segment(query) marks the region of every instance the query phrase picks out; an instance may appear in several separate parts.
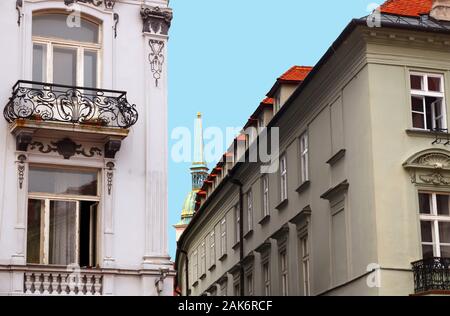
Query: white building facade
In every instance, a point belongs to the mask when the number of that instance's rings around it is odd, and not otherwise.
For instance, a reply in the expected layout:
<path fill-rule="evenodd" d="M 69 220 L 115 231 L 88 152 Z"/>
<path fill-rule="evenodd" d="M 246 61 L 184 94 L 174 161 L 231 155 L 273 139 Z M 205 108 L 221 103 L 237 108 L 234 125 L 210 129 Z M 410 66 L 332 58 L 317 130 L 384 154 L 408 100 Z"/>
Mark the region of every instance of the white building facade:
<path fill-rule="evenodd" d="M 0 122 L 0 295 L 172 295 L 174 274 L 167 247 L 167 46 L 172 13 L 167 0 L 6 0 L 0 2 L 0 25 L 5 47 L 0 54 L 1 80 L 0 99 L 4 107 L 4 118 Z"/>

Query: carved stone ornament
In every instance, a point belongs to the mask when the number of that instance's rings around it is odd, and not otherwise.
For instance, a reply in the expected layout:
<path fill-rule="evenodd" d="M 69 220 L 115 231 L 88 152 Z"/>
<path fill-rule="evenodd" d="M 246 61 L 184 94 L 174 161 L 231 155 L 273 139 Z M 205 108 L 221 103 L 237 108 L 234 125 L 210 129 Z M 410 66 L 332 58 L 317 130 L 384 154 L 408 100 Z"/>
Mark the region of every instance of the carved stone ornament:
<path fill-rule="evenodd" d="M 106 175 L 107 181 L 108 195 L 112 195 L 111 194 L 113 183 L 114 169 L 115 165 L 113 162 L 109 162 L 106 164 L 107 170 Z"/>
<path fill-rule="evenodd" d="M 173 16 L 172 10 L 169 8 L 164 8 L 149 6 L 143 6 L 141 9 L 141 16 L 143 20 L 143 32 L 156 34 L 167 35 L 170 27 Z"/>
<path fill-rule="evenodd" d="M 103 4 L 106 9 L 113 9 L 115 5 L 116 1 L 117 0 L 64 0 L 65 5 L 70 5 L 76 3 L 80 3 L 91 4 L 97 7 L 101 6 Z"/>
<path fill-rule="evenodd" d="M 69 159 L 75 155 L 82 155 L 89 158 L 96 155 L 101 156 L 103 152 L 98 147 L 92 147 L 88 152 L 79 144 L 77 144 L 67 137 L 57 142 L 51 142 L 51 145 L 46 146 L 41 142 L 35 141 L 30 144 L 30 150 L 37 149 L 39 152 L 44 153 L 56 152 L 65 158 L 63 159 Z"/>
<path fill-rule="evenodd" d="M 412 183 L 438 186 L 450 186 L 450 153 L 442 149 L 435 149 L 431 150 L 426 150 L 414 155 L 406 161 L 403 165 L 405 169 L 409 170 Z"/>
<path fill-rule="evenodd" d="M 151 49 L 151 53 L 149 55 L 149 60 L 151 65 L 151 69 L 153 76 L 155 80 L 155 85 L 157 86 L 163 70 L 163 66 L 165 58 L 163 52 L 165 45 L 164 41 L 154 40 L 152 39 L 148 41 Z"/>
<path fill-rule="evenodd" d="M 25 177 L 24 178 L 25 172 L 25 163 L 27 159 L 27 158 L 24 154 L 20 154 L 18 157 L 18 174 L 19 188 L 21 189 L 23 188 L 23 184 Z"/>

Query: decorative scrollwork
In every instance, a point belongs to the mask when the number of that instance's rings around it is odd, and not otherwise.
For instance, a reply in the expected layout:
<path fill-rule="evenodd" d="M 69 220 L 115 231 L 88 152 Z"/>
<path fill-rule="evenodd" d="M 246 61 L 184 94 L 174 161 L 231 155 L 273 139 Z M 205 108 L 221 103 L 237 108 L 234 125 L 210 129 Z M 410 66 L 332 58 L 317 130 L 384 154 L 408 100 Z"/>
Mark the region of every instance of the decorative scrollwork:
<path fill-rule="evenodd" d="M 32 150 L 37 149 L 39 152 L 44 153 L 56 152 L 65 158 L 63 159 L 69 159 L 73 156 L 77 154 L 82 155 L 89 158 L 96 156 L 94 155 L 102 156 L 102 150 L 96 147 L 90 148 L 88 152 L 79 144 L 77 144 L 67 137 L 57 142 L 51 142 L 51 145 L 46 146 L 41 142 L 35 141 L 30 144 L 30 149 Z"/>
<path fill-rule="evenodd" d="M 117 38 L 117 28 L 119 21 L 119 15 L 118 13 L 114 13 L 113 17 L 114 19 L 114 28 L 113 26 L 114 34 L 114 38 Z"/>
<path fill-rule="evenodd" d="M 106 164 L 107 170 L 107 174 L 106 172 L 107 179 L 108 195 L 111 195 L 112 187 L 113 183 L 114 169 L 115 165 L 113 162 L 109 162 Z"/>
<path fill-rule="evenodd" d="M 163 41 L 155 40 L 152 39 L 148 41 L 151 49 L 151 52 L 149 56 L 149 60 L 151 65 L 151 70 L 153 74 L 153 78 L 155 79 L 155 85 L 158 86 L 158 82 L 161 77 L 162 72 L 163 70 L 163 66 L 165 59 L 163 52 L 165 45 Z"/>
<path fill-rule="evenodd" d="M 27 119 L 37 121 L 52 121 L 103 127 L 129 128 L 137 122 L 138 118 L 138 113 L 135 105 L 129 104 L 126 98 L 126 92 L 76 87 L 71 88 L 66 86 L 28 81 L 18 81 L 14 87 L 12 96 L 9 101 L 4 110 L 4 117 L 10 123 L 18 119 Z"/>
<path fill-rule="evenodd" d="M 16 10 L 18 13 L 18 18 L 17 23 L 19 27 L 21 24 L 22 14 L 23 0 L 16 0 Z"/>
<path fill-rule="evenodd" d="M 427 184 L 440 185 L 450 185 L 450 178 L 448 177 L 446 177 L 439 173 L 432 173 L 434 174 L 424 175 L 420 175 L 419 177 L 423 182 Z"/>
<path fill-rule="evenodd" d="M 22 154 L 18 156 L 18 174 L 19 188 L 22 189 L 23 187 L 24 178 L 25 170 L 25 163 L 27 159 L 28 158 L 24 155 Z"/>
<path fill-rule="evenodd" d="M 428 258 L 412 263 L 412 268 L 414 279 L 415 294 L 429 291 L 438 290 L 450 290 L 450 258 Z"/>

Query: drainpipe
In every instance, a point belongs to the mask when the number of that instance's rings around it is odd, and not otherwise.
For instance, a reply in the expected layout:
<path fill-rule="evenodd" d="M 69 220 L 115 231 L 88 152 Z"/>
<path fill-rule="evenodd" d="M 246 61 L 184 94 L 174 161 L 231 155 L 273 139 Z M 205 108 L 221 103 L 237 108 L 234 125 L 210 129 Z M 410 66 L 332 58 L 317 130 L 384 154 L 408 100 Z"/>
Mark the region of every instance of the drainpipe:
<path fill-rule="evenodd" d="M 186 259 L 185 267 L 186 281 L 186 295 L 184 296 L 189 296 L 189 260 L 188 253 L 185 251 L 181 249 L 179 249 L 179 252 L 185 255 Z"/>
<path fill-rule="evenodd" d="M 237 179 L 233 178 L 231 178 L 231 182 L 235 185 L 239 186 L 239 212 L 240 216 L 239 227 L 239 241 L 240 259 L 239 263 L 240 267 L 240 296 L 245 296 L 244 283 L 244 272 L 245 274 L 243 262 L 244 258 L 244 237 L 243 239 L 244 232 L 244 228 L 243 195 L 243 186 L 242 182 Z"/>

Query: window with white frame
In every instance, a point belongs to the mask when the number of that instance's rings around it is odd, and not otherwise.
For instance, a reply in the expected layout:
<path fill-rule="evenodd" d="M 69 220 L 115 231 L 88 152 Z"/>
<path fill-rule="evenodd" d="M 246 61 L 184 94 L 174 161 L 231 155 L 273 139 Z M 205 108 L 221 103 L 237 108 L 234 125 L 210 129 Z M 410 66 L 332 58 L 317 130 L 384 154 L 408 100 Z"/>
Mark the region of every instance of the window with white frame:
<path fill-rule="evenodd" d="M 429 74 L 413 72 L 410 75 L 411 99 L 412 123 L 413 128 L 425 130 L 438 130 L 447 129 L 446 110 L 444 92 L 444 79 L 443 75 L 437 74 Z"/>
<path fill-rule="evenodd" d="M 300 162 L 301 178 L 301 182 L 303 183 L 307 181 L 309 181 L 309 143 L 307 131 L 301 135 L 300 140 Z"/>
<path fill-rule="evenodd" d="M 450 195 L 445 193 L 419 192 L 419 200 L 420 222 L 421 230 L 422 252 L 423 258 L 438 257 L 443 257 L 450 258 L 450 209 L 449 205 L 450 199 Z"/>
<path fill-rule="evenodd" d="M 250 273 L 246 275 L 247 291 L 247 295 L 251 297 L 252 296 L 254 295 L 254 288 L 253 279 L 253 275 L 254 274 Z"/>
<path fill-rule="evenodd" d="M 251 189 L 247 194 L 247 228 L 248 232 L 252 231 L 253 229 L 253 193 Z"/>
<path fill-rule="evenodd" d="M 240 241 L 240 220 L 241 222 L 240 214 L 240 210 L 239 206 L 235 206 L 234 208 L 235 218 L 235 243 L 241 242 Z"/>
<path fill-rule="evenodd" d="M 270 296 L 271 294 L 271 286 L 270 269 L 270 265 L 268 260 L 264 262 L 262 266 L 263 274 L 263 280 L 264 292 L 265 296 Z"/>
<path fill-rule="evenodd" d="M 199 277 L 198 260 L 198 250 L 195 250 L 193 256 L 193 280 L 194 284 L 198 279 Z"/>
<path fill-rule="evenodd" d="M 99 176 L 99 171 L 88 169 L 55 168 L 31 165 L 29 171 L 27 234 L 27 263 L 59 265 L 77 264 L 81 267 L 96 267 L 97 263 L 98 236 L 98 205 L 100 201 Z"/>
<path fill-rule="evenodd" d="M 215 243 L 215 231 L 212 231 L 210 235 L 210 267 L 212 267 L 215 263 L 216 258 Z"/>
<path fill-rule="evenodd" d="M 280 196 L 282 202 L 288 198 L 287 193 L 287 164 L 286 155 L 283 155 L 280 159 L 280 175 L 281 179 L 280 184 L 281 188 L 280 189 Z"/>
<path fill-rule="evenodd" d="M 282 296 L 288 296 L 288 264 L 287 253 L 286 249 L 284 249 L 279 253 L 280 259 L 280 266 L 281 280 L 281 284 Z"/>
<path fill-rule="evenodd" d="M 269 216 L 269 179 L 267 175 L 263 177 L 263 217 Z"/>
<path fill-rule="evenodd" d="M 201 244 L 200 251 L 200 276 L 202 276 L 206 274 L 206 244 L 204 240 Z"/>
<path fill-rule="evenodd" d="M 220 233 L 221 231 L 220 240 L 220 255 L 223 256 L 226 254 L 227 250 L 227 237 L 226 222 L 226 218 L 223 218 L 220 225 Z"/>
<path fill-rule="evenodd" d="M 300 259 L 302 272 L 303 286 L 304 296 L 310 296 L 310 265 L 309 252 L 308 235 L 305 235 L 300 238 L 300 254 L 301 258 Z"/>
<path fill-rule="evenodd" d="M 84 17 L 80 18 L 80 27 L 69 27 L 67 22 L 68 14 L 56 13 L 46 13 L 33 15 L 32 29 L 33 51 L 33 81 L 59 84 L 63 85 L 76 86 L 95 88 L 99 87 L 99 78 L 101 43 L 101 32 L 100 25 L 94 21 Z"/>

